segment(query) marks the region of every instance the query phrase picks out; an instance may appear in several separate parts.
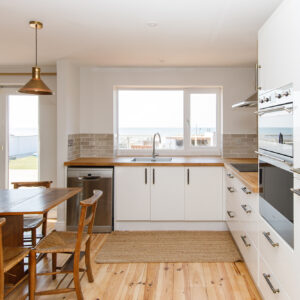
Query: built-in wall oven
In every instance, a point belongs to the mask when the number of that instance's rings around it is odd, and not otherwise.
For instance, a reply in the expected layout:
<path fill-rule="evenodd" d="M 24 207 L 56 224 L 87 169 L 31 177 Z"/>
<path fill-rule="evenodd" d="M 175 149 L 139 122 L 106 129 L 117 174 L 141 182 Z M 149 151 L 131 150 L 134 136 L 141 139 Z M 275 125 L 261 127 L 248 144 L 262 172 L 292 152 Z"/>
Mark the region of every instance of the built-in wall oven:
<path fill-rule="evenodd" d="M 259 206 L 261 215 L 281 236 L 293 249 L 294 245 L 294 221 L 293 184 L 293 103 L 292 84 L 280 88 L 266 93 L 260 96 L 258 106 L 258 132 L 259 142 L 257 155 L 259 155 Z"/>

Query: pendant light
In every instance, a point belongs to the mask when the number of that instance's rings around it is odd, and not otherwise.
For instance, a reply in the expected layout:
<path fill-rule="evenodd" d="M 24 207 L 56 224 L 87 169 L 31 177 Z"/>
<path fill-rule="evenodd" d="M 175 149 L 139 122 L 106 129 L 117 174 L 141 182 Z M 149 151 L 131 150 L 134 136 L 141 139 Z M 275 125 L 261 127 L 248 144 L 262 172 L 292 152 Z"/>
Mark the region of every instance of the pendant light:
<path fill-rule="evenodd" d="M 52 95 L 53 93 L 41 79 L 40 76 L 40 69 L 37 65 L 37 30 L 43 28 L 43 24 L 41 22 L 35 21 L 30 21 L 29 23 L 30 27 L 35 29 L 35 65 L 32 69 L 32 77 L 29 82 L 24 85 L 19 91 L 21 93 L 40 95 Z"/>

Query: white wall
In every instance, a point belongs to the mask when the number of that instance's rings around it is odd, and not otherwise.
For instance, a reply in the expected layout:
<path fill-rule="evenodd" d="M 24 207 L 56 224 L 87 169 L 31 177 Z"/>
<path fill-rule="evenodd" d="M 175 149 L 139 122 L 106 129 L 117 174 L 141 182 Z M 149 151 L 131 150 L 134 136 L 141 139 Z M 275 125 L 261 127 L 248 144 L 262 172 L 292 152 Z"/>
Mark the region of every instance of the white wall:
<path fill-rule="evenodd" d="M 56 155 L 56 125 L 57 121 L 56 114 L 56 76 L 42 76 L 43 80 L 55 94 L 50 96 L 39 96 L 39 118 L 40 140 L 40 180 L 53 180 L 53 186 L 56 186 L 57 182 Z M 0 76 L 0 85 L 12 85 L 10 84 L 24 85 L 30 78 L 30 76 L 10 76 Z M 31 72 L 31 66 L 18 67 L 2 66 L 0 68 L 0 73 Z M 56 72 L 56 67 L 41 67 L 42 74 L 44 72 Z"/>
<path fill-rule="evenodd" d="M 114 86 L 134 85 L 155 86 L 159 85 L 196 86 L 223 86 L 223 133 L 256 133 L 256 116 L 252 113 L 254 109 L 244 109 L 232 110 L 231 105 L 244 99 L 254 93 L 254 85 L 255 72 L 254 68 L 108 68 L 82 67 L 80 71 L 80 133 L 113 133 L 113 90 Z"/>
<path fill-rule="evenodd" d="M 79 124 L 80 124 L 79 115 L 79 100 L 80 72 L 80 68 L 68 60 L 61 60 L 57 62 L 57 174 L 58 186 L 62 187 L 66 186 L 66 177 L 64 163 L 68 158 L 68 135 L 74 133 L 78 133 L 80 129 Z M 66 202 L 63 202 L 58 208 L 58 221 L 55 227 L 60 230 L 65 230 Z"/>

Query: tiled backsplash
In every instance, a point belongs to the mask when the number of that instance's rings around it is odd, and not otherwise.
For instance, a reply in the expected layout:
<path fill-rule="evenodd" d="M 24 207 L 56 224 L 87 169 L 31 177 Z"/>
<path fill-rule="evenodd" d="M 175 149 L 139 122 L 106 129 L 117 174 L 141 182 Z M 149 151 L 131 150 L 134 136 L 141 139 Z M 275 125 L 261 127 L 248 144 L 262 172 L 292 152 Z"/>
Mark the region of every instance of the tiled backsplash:
<path fill-rule="evenodd" d="M 223 134 L 223 157 L 232 158 L 252 158 L 256 157 L 256 155 L 254 151 L 257 151 L 258 145 L 258 139 L 256 134 Z"/>
<path fill-rule="evenodd" d="M 81 157 L 110 157 L 114 155 L 113 138 L 113 134 L 72 134 L 68 136 L 68 159 L 70 160 L 75 159 Z"/>
<path fill-rule="evenodd" d="M 114 155 L 114 149 L 113 134 L 73 134 L 68 136 L 68 159 L 70 160 L 75 159 L 81 157 L 110 157 Z M 258 143 L 256 134 L 223 134 L 223 157 L 240 158 L 249 158 L 256 157 L 254 151 L 257 150 L 257 145 Z"/>

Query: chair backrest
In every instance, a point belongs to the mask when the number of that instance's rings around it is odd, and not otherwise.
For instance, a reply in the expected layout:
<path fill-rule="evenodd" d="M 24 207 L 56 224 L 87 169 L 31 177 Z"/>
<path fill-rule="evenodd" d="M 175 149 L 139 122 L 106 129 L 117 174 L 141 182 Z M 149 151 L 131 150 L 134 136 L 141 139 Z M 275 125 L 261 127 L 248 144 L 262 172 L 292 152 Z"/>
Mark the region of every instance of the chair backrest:
<path fill-rule="evenodd" d="M 94 195 L 91 197 L 87 199 L 80 202 L 81 210 L 79 222 L 78 227 L 77 240 L 75 250 L 75 252 L 80 252 L 80 250 L 82 239 L 84 228 L 86 226 L 88 226 L 87 234 L 88 232 L 89 236 L 92 232 L 95 216 L 98 200 L 99 200 L 103 193 L 101 190 L 94 190 Z M 92 208 L 91 209 L 89 216 L 87 216 L 87 212 L 88 208 Z"/>
<path fill-rule="evenodd" d="M 2 228 L 6 221 L 6 219 L 4 218 L 0 218 L 0 299 L 3 299 L 4 295 L 4 270 L 3 253 L 2 236 Z"/>
<path fill-rule="evenodd" d="M 34 182 L 14 182 L 10 183 L 13 184 L 15 190 L 21 187 L 41 187 L 50 188 L 50 187 L 53 182 L 54 181 L 36 181 Z"/>

